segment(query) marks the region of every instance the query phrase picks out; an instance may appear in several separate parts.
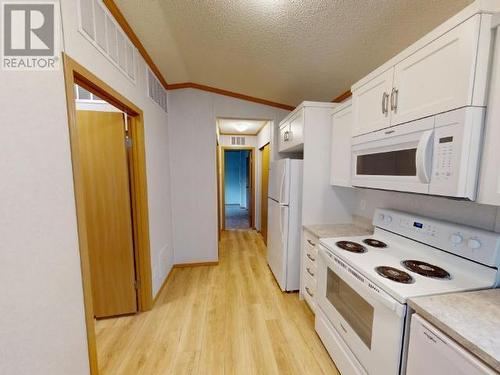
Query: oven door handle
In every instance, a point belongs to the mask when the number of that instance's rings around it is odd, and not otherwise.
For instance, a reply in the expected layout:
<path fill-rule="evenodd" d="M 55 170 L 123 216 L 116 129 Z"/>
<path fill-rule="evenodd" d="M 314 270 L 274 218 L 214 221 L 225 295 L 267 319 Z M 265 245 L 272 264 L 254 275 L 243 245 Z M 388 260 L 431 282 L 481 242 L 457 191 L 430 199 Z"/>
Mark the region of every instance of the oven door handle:
<path fill-rule="evenodd" d="M 345 269 L 336 264 L 333 259 L 334 256 L 330 254 L 324 249 L 320 248 L 319 253 L 322 259 L 330 269 L 337 271 L 335 273 L 345 282 L 356 291 L 361 292 L 370 296 L 383 304 L 389 309 L 401 317 L 405 315 L 405 307 L 381 290 L 378 292 L 372 289 L 363 282 L 359 280 Z M 341 260 L 341 262 L 345 264 L 345 262 Z M 353 270 L 354 272 L 359 273 L 359 272 Z M 350 269 L 348 265 L 345 266 Z"/>
<path fill-rule="evenodd" d="M 419 142 L 417 147 L 416 158 L 416 168 L 417 176 L 420 182 L 425 183 L 430 183 L 432 162 L 432 151 L 434 130 L 426 130 L 422 135 Z"/>

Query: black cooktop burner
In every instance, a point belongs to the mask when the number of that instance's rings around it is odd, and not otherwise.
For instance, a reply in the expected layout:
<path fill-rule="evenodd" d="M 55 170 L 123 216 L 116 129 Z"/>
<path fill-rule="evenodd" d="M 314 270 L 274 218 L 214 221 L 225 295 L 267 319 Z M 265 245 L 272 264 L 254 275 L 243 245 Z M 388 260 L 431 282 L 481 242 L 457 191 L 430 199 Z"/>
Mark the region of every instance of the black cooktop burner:
<path fill-rule="evenodd" d="M 362 245 L 358 243 L 349 241 L 339 241 L 335 243 L 338 247 L 344 250 L 355 253 L 362 253 L 366 252 L 366 248 Z"/>
<path fill-rule="evenodd" d="M 411 275 L 404 271 L 399 269 L 387 266 L 380 266 L 375 268 L 376 272 L 383 277 L 399 283 L 410 284 L 414 282 L 414 280 Z"/>
<path fill-rule="evenodd" d="M 381 241 L 374 239 L 366 239 L 362 242 L 372 247 L 381 248 L 386 248 L 387 246 L 387 244 Z"/>
<path fill-rule="evenodd" d="M 437 266 L 424 262 L 416 260 L 406 260 L 400 263 L 407 269 L 423 276 L 439 279 L 451 279 L 450 274 L 445 270 Z"/>

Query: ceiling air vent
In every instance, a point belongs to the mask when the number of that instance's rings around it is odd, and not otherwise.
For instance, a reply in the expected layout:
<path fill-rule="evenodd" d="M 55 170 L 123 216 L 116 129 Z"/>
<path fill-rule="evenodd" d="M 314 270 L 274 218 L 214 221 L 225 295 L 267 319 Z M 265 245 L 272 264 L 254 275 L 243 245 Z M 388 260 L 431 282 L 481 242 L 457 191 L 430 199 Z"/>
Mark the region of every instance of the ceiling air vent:
<path fill-rule="evenodd" d="M 245 145 L 245 137 L 237 136 L 231 136 L 231 145 L 236 146 L 240 146 Z"/>

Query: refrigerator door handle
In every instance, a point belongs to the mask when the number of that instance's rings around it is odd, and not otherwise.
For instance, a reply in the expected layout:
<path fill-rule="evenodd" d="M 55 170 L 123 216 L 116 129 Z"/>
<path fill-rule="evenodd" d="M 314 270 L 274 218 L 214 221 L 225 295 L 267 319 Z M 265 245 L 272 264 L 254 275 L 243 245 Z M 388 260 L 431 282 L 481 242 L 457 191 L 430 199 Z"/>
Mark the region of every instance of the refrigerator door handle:
<path fill-rule="evenodd" d="M 281 242 L 284 246 L 286 240 L 284 236 L 285 235 L 283 225 L 284 222 L 283 217 L 283 213 L 286 208 L 286 206 L 280 204 L 279 206 L 280 210 L 280 215 L 279 222 L 280 226 Z M 284 248 L 283 250 L 285 250 Z"/>
<path fill-rule="evenodd" d="M 281 179 L 280 190 L 279 203 L 281 204 L 283 201 L 284 190 L 285 180 L 286 172 L 286 168 L 283 168 Z"/>

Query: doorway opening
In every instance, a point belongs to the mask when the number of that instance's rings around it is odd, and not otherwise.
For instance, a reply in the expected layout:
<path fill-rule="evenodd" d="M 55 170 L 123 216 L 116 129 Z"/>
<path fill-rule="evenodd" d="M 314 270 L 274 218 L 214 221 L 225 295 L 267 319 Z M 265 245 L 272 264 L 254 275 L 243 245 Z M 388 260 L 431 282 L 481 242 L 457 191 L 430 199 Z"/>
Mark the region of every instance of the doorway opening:
<path fill-rule="evenodd" d="M 252 159 L 251 150 L 245 149 L 241 150 L 232 150 L 226 149 L 224 153 L 224 191 L 225 229 L 250 229 L 252 226 L 251 207 L 253 203 L 252 195 L 252 175 L 251 171 L 252 165 Z"/>
<path fill-rule="evenodd" d="M 140 312 L 150 310 L 153 303 L 150 253 L 143 113 L 139 108 L 63 52 L 69 129 L 77 219 L 90 371 L 92 375 L 98 374 L 96 331 L 96 318 Z"/>
<path fill-rule="evenodd" d="M 223 147 L 219 146 L 220 158 L 220 173 L 221 179 L 220 190 L 220 210 L 221 215 L 220 224 L 222 230 L 247 229 L 255 229 L 255 149 L 252 147 Z"/>

